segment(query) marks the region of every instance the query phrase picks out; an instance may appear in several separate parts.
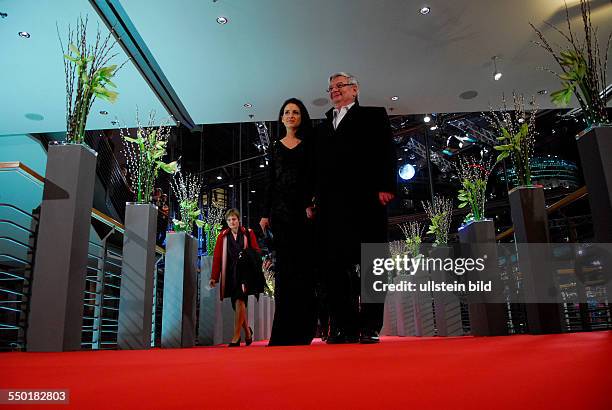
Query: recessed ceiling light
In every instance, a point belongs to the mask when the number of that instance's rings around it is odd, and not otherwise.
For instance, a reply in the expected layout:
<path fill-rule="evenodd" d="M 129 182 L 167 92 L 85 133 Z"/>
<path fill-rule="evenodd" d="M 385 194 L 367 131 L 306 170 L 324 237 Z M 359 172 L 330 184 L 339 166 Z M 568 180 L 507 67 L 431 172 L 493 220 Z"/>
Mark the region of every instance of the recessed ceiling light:
<path fill-rule="evenodd" d="M 23 38 L 30 38 L 30 34 L 29 33 L 25 31 L 22 31 L 18 33 L 19 36 Z"/>
<path fill-rule="evenodd" d="M 230 183 L 229 188 L 233 188 L 234 186 L 235 185 L 231 184 Z"/>
<path fill-rule="evenodd" d="M 219 180 L 222 180 L 222 176 L 220 175 L 216 177 L 218 181 Z"/>
<path fill-rule="evenodd" d="M 395 101 L 399 100 L 399 96 L 392 96 L 390 99 L 393 101 Z"/>
<path fill-rule="evenodd" d="M 254 190 L 249 191 L 252 193 L 256 193 L 256 191 Z"/>
<path fill-rule="evenodd" d="M 44 120 L 44 116 L 40 115 L 42 114 L 34 113 L 27 113 L 25 114 L 25 118 L 26 118 L 33 121 L 40 121 Z"/>
<path fill-rule="evenodd" d="M 434 125 L 430 127 L 430 130 L 434 131 L 435 130 L 438 128 L 437 125 Z"/>
<path fill-rule="evenodd" d="M 223 16 L 218 16 L 216 20 L 218 24 L 225 25 L 227 22 L 228 24 L 228 18 Z"/>
<path fill-rule="evenodd" d="M 425 123 L 429 123 L 431 121 L 431 117 L 428 115 L 426 115 L 423 119 L 423 120 Z"/>
<path fill-rule="evenodd" d="M 265 166 L 262 162 L 259 166 L 259 168 L 264 168 Z"/>
<path fill-rule="evenodd" d="M 404 152 L 407 152 L 408 150 L 408 148 L 404 148 Z"/>
<path fill-rule="evenodd" d="M 425 15 L 429 14 L 431 10 L 431 8 L 427 6 L 424 6 L 419 10 L 420 14 Z"/>
<path fill-rule="evenodd" d="M 108 111 L 104 110 L 102 110 L 98 112 L 102 115 L 108 115 Z"/>
<path fill-rule="evenodd" d="M 494 65 L 494 70 L 493 77 L 495 81 L 497 81 L 501 79 L 502 75 L 501 71 L 499 69 L 498 71 L 497 62 L 499 59 L 499 57 L 497 56 L 493 56 L 492 58 Z"/>
<path fill-rule="evenodd" d="M 545 89 L 541 89 L 543 90 L 539 90 L 537 93 L 540 95 L 545 95 L 549 92 Z"/>
<path fill-rule="evenodd" d="M 244 106 L 242 107 L 247 108 L 252 108 L 253 105 L 250 103 L 246 103 L 242 105 Z"/>

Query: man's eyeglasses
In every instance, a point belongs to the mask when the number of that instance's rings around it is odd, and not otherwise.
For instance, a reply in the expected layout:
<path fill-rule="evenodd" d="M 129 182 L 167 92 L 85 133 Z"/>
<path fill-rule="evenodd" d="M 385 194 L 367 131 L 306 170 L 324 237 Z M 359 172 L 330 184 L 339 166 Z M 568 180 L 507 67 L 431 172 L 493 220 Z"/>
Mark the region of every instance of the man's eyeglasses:
<path fill-rule="evenodd" d="M 337 83 L 339 84 L 329 86 L 327 90 L 328 93 L 333 91 L 334 88 L 336 88 L 339 90 L 347 86 L 356 85 L 353 83 Z"/>

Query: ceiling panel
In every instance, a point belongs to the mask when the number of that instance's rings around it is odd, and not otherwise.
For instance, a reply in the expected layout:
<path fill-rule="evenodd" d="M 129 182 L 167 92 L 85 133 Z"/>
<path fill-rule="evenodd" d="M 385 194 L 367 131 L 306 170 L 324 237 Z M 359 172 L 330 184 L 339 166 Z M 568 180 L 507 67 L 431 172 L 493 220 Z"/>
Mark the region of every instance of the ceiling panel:
<path fill-rule="evenodd" d="M 0 135 L 26 133 L 51 132 L 65 132 L 65 81 L 62 55 L 56 28 L 56 21 L 64 42 L 69 24 L 74 26 L 79 15 L 89 16 L 88 32 L 95 37 L 96 27 L 100 24 L 102 35 L 109 33 L 87 0 L 0 0 L 0 11 L 8 14 L 7 18 L 0 18 L 0 36 L 2 47 L 0 58 L 0 77 L 3 81 L 0 103 Z M 94 104 L 87 124 L 87 129 L 116 128 L 110 122 L 116 119 L 127 126 L 134 126 L 137 106 L 145 120 L 150 110 L 156 110 L 159 119 L 165 118 L 168 114 L 134 66 L 129 61 L 117 74 L 115 83 L 120 94 L 115 105 L 98 99 Z M 115 48 L 119 54 L 114 61 L 120 63 L 128 59 L 118 44 Z M 32 35 L 28 40 L 18 36 L 19 31 L 27 31 Z M 106 116 L 100 114 L 101 109 L 109 112 Z"/>
<path fill-rule="evenodd" d="M 478 0 L 449 1 L 437 0 L 427 1 L 432 13 L 422 16 L 418 11 L 424 2 L 411 0 L 320 0 L 298 1 L 258 0 L 177 0 L 171 3 L 159 0 L 121 0 L 122 4 L 196 123 L 214 123 L 250 121 L 249 113 L 257 120 L 275 120 L 282 100 L 293 96 L 304 99 L 313 117 L 321 117 L 329 106 L 325 91 L 327 75 L 338 70 L 353 72 L 361 81 L 362 104 L 392 106 L 394 115 L 430 112 L 465 112 L 487 110 L 491 104 L 497 106 L 503 92 L 510 93 L 514 90 L 531 94 L 543 89 L 554 92 L 559 84 L 549 73 L 536 69 L 553 63 L 546 53 L 530 43 L 537 38 L 527 22 L 539 24 L 546 19 L 563 24 L 563 0 L 524 0 L 502 1 Z M 612 6 L 609 0 L 594 0 L 593 21 L 606 36 L 612 28 Z M 494 54 L 501 57 L 499 66 L 504 75 L 500 81 L 492 81 L 493 67 L 491 58 Z M 458 95 L 469 90 L 476 90 L 479 96 L 470 100 L 461 99 Z M 579 16 L 578 1 L 569 0 L 573 16 Z M 541 107 L 552 107 L 547 96 L 537 98 Z M 215 21 L 218 16 L 228 17 L 229 23 L 221 26 Z M 401 98 L 394 104 L 388 99 L 394 94 Z M 253 103 L 252 109 L 242 108 L 245 102 Z"/>

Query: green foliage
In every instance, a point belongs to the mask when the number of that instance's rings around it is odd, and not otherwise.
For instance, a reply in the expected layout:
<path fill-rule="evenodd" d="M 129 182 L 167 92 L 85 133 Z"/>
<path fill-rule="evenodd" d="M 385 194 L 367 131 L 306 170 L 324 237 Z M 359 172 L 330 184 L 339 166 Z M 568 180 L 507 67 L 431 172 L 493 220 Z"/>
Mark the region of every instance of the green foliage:
<path fill-rule="evenodd" d="M 434 245 L 441 245 L 447 242 L 443 239 L 448 233 L 443 231 L 444 222 L 448 216 L 448 212 L 444 212 L 434 215 L 430 220 L 430 224 L 428 228 L 427 234 L 432 234 L 435 236 L 435 240 Z"/>
<path fill-rule="evenodd" d="M 500 162 L 509 157 L 512 157 L 516 172 L 520 185 L 525 186 L 531 185 L 530 159 L 529 144 L 526 139 L 530 137 L 529 132 L 529 124 L 525 122 L 520 127 L 519 131 L 513 135 L 504 127 L 500 127 L 503 136 L 497 138 L 502 144 L 494 147 L 494 149 L 501 152 L 497 158 L 496 162 Z"/>
<path fill-rule="evenodd" d="M 567 4 L 565 4 L 565 18 L 567 25 L 567 30 L 562 30 L 549 23 L 545 23 L 566 41 L 563 46 L 549 42 L 542 32 L 532 24 L 530 24 L 540 40 L 534 43 L 539 45 L 553 57 L 561 69 L 560 73 L 548 70 L 560 79 L 562 88 L 550 94 L 551 102 L 558 106 L 565 107 L 570 103 L 573 94 L 581 107 L 588 125 L 608 123 L 608 116 L 606 110 L 606 100 L 604 91 L 608 84 L 606 77 L 608 54 L 612 33 L 608 35 L 608 39 L 605 49 L 600 50 L 598 41 L 597 28 L 592 26 L 590 0 L 580 0 L 580 7 L 582 18 L 582 33 L 574 33 Z"/>
<path fill-rule="evenodd" d="M 194 222 L 199 229 L 205 226 L 205 222 L 197 218 L 201 213 L 201 212 L 198 206 L 197 198 L 195 199 L 190 199 L 184 200 L 179 202 L 179 212 L 181 216 L 181 220 L 173 219 L 173 229 L 178 232 L 186 232 L 191 234 Z"/>
<path fill-rule="evenodd" d="M 206 235 L 207 255 L 212 256 L 214 252 L 214 250 L 218 236 L 221 231 L 222 226 L 219 222 L 214 224 L 204 223 L 203 229 Z"/>
<path fill-rule="evenodd" d="M 173 174 L 178 171 L 178 165 L 177 161 L 166 163 L 162 159 L 166 154 L 166 148 L 169 132 L 169 127 L 163 125 L 157 128 L 151 127 L 143 127 L 139 125 L 135 138 L 123 134 L 123 130 L 120 132 L 125 143 L 128 160 L 128 166 L 130 170 L 132 181 L 132 188 L 135 189 L 137 196 L 136 201 L 142 203 L 146 203 L 150 201 L 152 193 L 154 189 L 154 184 L 160 169 L 166 173 Z M 151 116 L 151 124 L 153 120 L 153 116 Z"/>
<path fill-rule="evenodd" d="M 464 208 L 469 206 L 471 211 L 466 217 L 464 222 L 484 220 L 485 196 L 488 179 L 493 165 L 490 160 L 486 161 L 482 159 L 478 160 L 460 158 L 457 168 L 461 184 L 461 188 L 458 192 L 459 208 Z"/>
<path fill-rule="evenodd" d="M 105 39 L 101 38 L 99 29 L 95 44 L 91 45 L 87 43 L 87 19 L 78 18 L 76 30 L 69 30 L 66 50 L 61 41 L 66 79 L 67 138 L 68 142 L 82 143 L 84 139 L 85 128 L 90 110 L 96 97 L 114 103 L 117 99 L 118 93 L 110 88 L 116 88 L 116 84 L 112 81 L 120 67 L 115 64 L 109 64 L 110 60 L 118 54 L 110 54 L 115 44 L 112 40 L 112 32 Z"/>

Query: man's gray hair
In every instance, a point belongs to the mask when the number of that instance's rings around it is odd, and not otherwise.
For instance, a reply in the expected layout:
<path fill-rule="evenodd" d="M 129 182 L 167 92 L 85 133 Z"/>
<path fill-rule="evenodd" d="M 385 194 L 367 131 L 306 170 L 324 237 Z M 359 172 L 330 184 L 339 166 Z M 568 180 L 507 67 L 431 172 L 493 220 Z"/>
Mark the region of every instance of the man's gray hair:
<path fill-rule="evenodd" d="M 345 72 L 337 72 L 330 75 L 328 80 L 328 84 L 331 84 L 331 82 L 334 78 L 342 76 L 347 78 L 349 82 L 358 86 L 359 86 L 359 83 L 356 77 L 349 73 Z"/>

